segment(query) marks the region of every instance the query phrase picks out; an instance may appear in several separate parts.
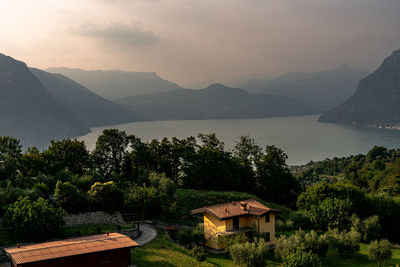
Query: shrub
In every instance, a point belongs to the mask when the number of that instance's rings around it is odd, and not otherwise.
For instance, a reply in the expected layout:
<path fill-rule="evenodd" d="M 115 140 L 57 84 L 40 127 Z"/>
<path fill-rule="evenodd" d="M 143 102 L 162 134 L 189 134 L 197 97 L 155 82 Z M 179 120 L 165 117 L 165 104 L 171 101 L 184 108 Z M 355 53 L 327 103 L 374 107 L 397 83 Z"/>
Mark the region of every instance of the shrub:
<path fill-rule="evenodd" d="M 242 243 L 238 243 L 233 245 L 229 248 L 230 254 L 234 262 L 237 266 L 250 267 L 264 267 L 267 254 L 269 249 L 267 243 L 262 239 L 258 239 L 252 243 L 248 242 Z"/>
<path fill-rule="evenodd" d="M 290 253 L 284 257 L 283 258 L 283 266 L 286 267 L 312 267 L 321 266 L 321 262 L 318 257 L 318 256 L 314 254 L 310 251 L 304 251 L 300 249 Z"/>
<path fill-rule="evenodd" d="M 201 246 L 194 246 L 192 250 L 191 251 L 192 254 L 198 262 L 202 262 L 206 260 L 206 254 L 207 256 L 205 249 Z"/>
<path fill-rule="evenodd" d="M 359 232 L 361 235 L 361 241 L 365 242 L 369 242 L 373 240 L 379 239 L 381 231 L 381 227 L 379 221 L 379 217 L 376 215 L 369 217 L 368 218 L 364 220 L 360 220 L 357 216 L 353 214 L 351 221 L 352 221 L 352 230 Z"/>
<path fill-rule="evenodd" d="M 301 250 L 322 256 L 326 255 L 329 247 L 329 241 L 326 235 L 319 236 L 314 230 L 309 233 L 305 233 L 304 231 L 300 230 L 292 235 L 288 236 L 282 236 L 277 239 L 275 248 L 274 252 L 277 257 L 282 259 L 291 253 L 296 252 L 296 250 L 301 249 Z"/>
<path fill-rule="evenodd" d="M 276 224 L 277 229 L 282 231 L 291 230 L 295 228 L 294 222 L 290 219 L 286 220 L 285 222 L 281 220 L 278 220 L 277 219 Z"/>
<path fill-rule="evenodd" d="M 340 256 L 348 255 L 352 255 L 358 252 L 360 248 L 360 241 L 361 237 L 359 232 L 354 231 L 350 231 L 348 232 L 344 231 L 340 232 L 336 227 L 336 229 L 327 231 L 327 234 L 330 241 L 331 246 L 335 249 L 336 249 Z"/>
<path fill-rule="evenodd" d="M 380 240 L 382 241 L 375 240 L 370 243 L 368 247 L 368 257 L 377 261 L 378 263 L 378 267 L 382 266 L 383 263 L 385 259 L 388 259 L 392 257 L 392 253 L 391 246 L 390 242 L 387 240 Z"/>
<path fill-rule="evenodd" d="M 75 186 L 69 182 L 64 182 L 58 181 L 55 190 L 54 195 L 56 199 L 57 204 L 70 213 L 76 213 L 87 210 L 88 203 L 86 195 L 82 192 Z"/>
<path fill-rule="evenodd" d="M 97 209 L 111 213 L 119 210 L 122 208 L 124 200 L 123 193 L 115 184 L 112 180 L 109 182 L 103 183 L 97 182 L 91 186 L 91 188 L 88 193 L 91 201 Z"/>
<path fill-rule="evenodd" d="M 186 228 L 181 229 L 179 232 L 177 237 L 178 243 L 182 245 L 190 248 L 196 246 L 200 246 L 204 244 L 204 230 L 202 226 L 198 226 L 194 229 Z"/>
<path fill-rule="evenodd" d="M 239 244 L 249 242 L 249 238 L 243 233 L 234 233 L 236 234 L 228 235 L 222 235 L 218 236 L 218 246 L 226 248 L 226 250 L 229 250 L 230 247 L 235 244 Z"/>
<path fill-rule="evenodd" d="M 49 204 L 47 200 L 40 198 L 36 201 L 31 201 L 29 197 L 20 197 L 16 202 L 10 205 L 5 215 L 4 220 L 5 224 L 13 229 L 18 237 L 25 239 L 41 240 L 51 236 L 53 236 L 59 232 L 64 224 L 63 216 L 65 215 L 65 211 L 60 208 L 56 208 Z"/>
<path fill-rule="evenodd" d="M 293 222 L 294 225 L 293 225 L 292 229 L 300 229 L 298 228 L 305 229 L 310 229 L 311 225 L 311 222 L 309 217 L 305 211 L 300 210 L 290 213 L 289 218 L 288 220 L 294 221 Z"/>

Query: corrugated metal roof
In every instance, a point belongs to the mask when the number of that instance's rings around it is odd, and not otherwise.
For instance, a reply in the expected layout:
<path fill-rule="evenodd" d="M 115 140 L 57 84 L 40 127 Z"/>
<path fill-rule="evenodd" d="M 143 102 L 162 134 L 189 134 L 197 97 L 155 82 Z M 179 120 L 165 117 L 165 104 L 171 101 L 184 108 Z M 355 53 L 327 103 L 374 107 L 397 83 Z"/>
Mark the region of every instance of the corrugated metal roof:
<path fill-rule="evenodd" d="M 104 251 L 138 246 L 138 243 L 137 243 L 127 236 L 117 233 L 110 233 L 109 235 L 105 234 L 85 237 L 67 239 L 63 240 L 41 243 L 31 245 L 16 247 L 12 247 L 4 249 L 11 259 L 16 264 L 20 264 L 40 261 L 84 254 Z"/>
<path fill-rule="evenodd" d="M 260 216 L 264 215 L 268 212 L 273 212 L 277 213 L 280 211 L 271 209 L 257 201 L 253 199 L 248 199 L 250 200 L 239 201 L 208 206 L 190 211 L 193 214 L 206 212 L 212 215 L 219 220 L 222 220 L 234 217 L 247 215 Z"/>

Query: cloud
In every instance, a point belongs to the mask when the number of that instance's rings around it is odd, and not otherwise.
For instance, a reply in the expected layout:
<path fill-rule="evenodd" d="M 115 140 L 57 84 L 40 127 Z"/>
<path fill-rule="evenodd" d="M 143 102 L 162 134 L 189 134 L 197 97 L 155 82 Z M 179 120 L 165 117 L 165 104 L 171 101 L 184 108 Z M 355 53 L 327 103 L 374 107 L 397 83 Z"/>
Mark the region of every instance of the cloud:
<path fill-rule="evenodd" d="M 134 23 L 126 24 L 115 22 L 107 24 L 98 24 L 88 23 L 82 24 L 75 28 L 71 29 L 71 32 L 84 36 L 96 39 L 106 43 L 121 46 L 130 46 L 134 47 L 139 46 L 148 46 L 153 44 L 159 40 L 159 36 L 150 31 L 143 31 L 140 26 Z"/>

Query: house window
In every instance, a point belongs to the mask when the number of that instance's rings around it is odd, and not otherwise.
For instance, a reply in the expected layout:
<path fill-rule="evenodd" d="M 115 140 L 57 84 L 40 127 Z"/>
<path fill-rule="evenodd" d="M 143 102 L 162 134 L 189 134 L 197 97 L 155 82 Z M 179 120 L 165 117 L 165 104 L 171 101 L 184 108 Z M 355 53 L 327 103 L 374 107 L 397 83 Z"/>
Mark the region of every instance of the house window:
<path fill-rule="evenodd" d="M 233 217 L 233 230 L 239 230 L 239 217 L 235 217 L 234 219 Z"/>
<path fill-rule="evenodd" d="M 267 223 L 271 222 L 270 221 L 270 214 L 268 214 L 270 213 L 266 214 L 265 221 Z"/>
<path fill-rule="evenodd" d="M 264 238 L 266 242 L 269 242 L 270 240 L 270 232 L 266 232 L 262 235 L 264 235 Z"/>

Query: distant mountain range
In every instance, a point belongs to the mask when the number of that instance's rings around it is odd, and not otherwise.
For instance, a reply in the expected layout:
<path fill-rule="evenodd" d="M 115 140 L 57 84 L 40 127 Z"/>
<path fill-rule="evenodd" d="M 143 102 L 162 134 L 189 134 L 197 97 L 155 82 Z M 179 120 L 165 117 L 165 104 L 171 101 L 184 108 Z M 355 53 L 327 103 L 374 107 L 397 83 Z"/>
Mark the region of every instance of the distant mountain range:
<path fill-rule="evenodd" d="M 392 52 L 392 55 L 385 59 L 380 67 L 370 75 L 361 80 L 354 95 L 342 104 L 335 108 L 323 114 L 319 120 L 322 122 L 330 122 L 351 125 L 360 125 L 374 127 L 395 128 L 400 130 L 400 50 Z"/>
<path fill-rule="evenodd" d="M 123 98 L 117 101 L 133 111 L 139 112 L 147 120 L 171 120 L 194 119 L 227 119 L 250 118 L 258 118 L 301 115 L 316 114 L 318 111 L 313 107 L 309 105 L 292 98 L 272 95 L 260 95 L 252 94 L 242 89 L 236 88 L 232 88 L 219 84 L 214 84 L 202 90 L 179 89 L 167 92 Z"/>
<path fill-rule="evenodd" d="M 55 74 L 32 68 L 30 70 L 40 81 L 57 102 L 67 109 L 89 127 L 102 126 L 107 125 L 118 124 L 140 119 L 140 118 L 130 111 L 122 106 L 95 94 L 85 87 L 70 79 L 60 74 Z"/>
<path fill-rule="evenodd" d="M 21 139 L 25 145 L 36 145 L 40 146 L 48 143 L 50 139 L 54 139 L 72 136 L 78 136 L 89 132 L 89 129 L 78 117 L 71 113 L 69 109 L 61 105 L 46 89 L 36 76 L 31 73 L 25 63 L 17 61 L 10 57 L 0 54 L 0 135 L 11 135 Z"/>
<path fill-rule="evenodd" d="M 117 70 L 102 70 L 88 71 L 79 69 L 75 69 L 60 67 L 62 68 L 50 68 L 46 70 L 52 73 L 59 73 L 64 75 L 84 86 L 93 92 L 105 98 L 112 100 L 119 99 L 125 97 L 169 91 L 181 88 L 176 84 L 160 78 L 155 72 L 132 72 Z"/>
<path fill-rule="evenodd" d="M 238 87 L 243 88 L 251 92 L 259 94 L 270 94 L 291 97 L 314 106 L 322 112 L 330 109 L 340 104 L 353 94 L 359 81 L 369 73 L 367 70 L 354 68 L 346 65 L 342 65 L 335 69 L 326 71 L 310 73 L 296 72 L 291 72 L 274 79 L 252 79 L 238 85 Z"/>

